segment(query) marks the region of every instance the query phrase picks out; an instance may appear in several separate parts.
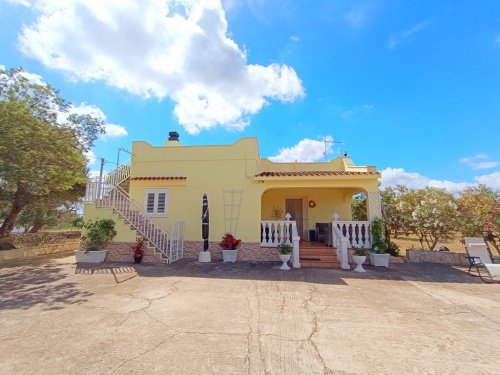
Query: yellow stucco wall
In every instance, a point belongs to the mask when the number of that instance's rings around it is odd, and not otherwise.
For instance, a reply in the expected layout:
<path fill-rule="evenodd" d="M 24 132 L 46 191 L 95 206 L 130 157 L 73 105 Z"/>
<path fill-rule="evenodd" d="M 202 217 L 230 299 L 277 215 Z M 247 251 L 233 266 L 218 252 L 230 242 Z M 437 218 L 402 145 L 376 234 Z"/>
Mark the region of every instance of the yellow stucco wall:
<path fill-rule="evenodd" d="M 185 221 L 185 240 L 201 241 L 201 221 L 202 199 L 204 193 L 208 195 L 210 214 L 210 241 L 218 241 L 225 231 L 224 200 L 224 190 L 237 190 L 242 191 L 236 235 L 244 241 L 251 242 L 260 242 L 260 220 L 268 217 L 273 205 L 284 204 L 285 197 L 304 197 L 305 213 L 308 223 L 305 227 L 314 228 L 314 223 L 329 221 L 334 211 L 339 212 L 342 219 L 350 220 L 350 197 L 357 192 L 378 190 L 378 175 L 361 175 L 315 176 L 255 178 L 262 171 L 339 171 L 354 170 L 362 172 L 373 171 L 375 167 L 354 167 L 350 158 L 338 158 L 326 163 L 274 163 L 259 156 L 257 138 L 244 138 L 230 145 L 210 146 L 183 146 L 175 142 L 169 142 L 163 147 L 154 147 L 144 141 L 133 142 L 132 155 L 131 178 L 129 194 L 140 208 L 144 209 L 144 189 L 169 189 L 168 217 L 154 218 L 154 221 L 167 228 L 173 221 Z M 142 180 L 136 178 L 153 178 L 186 177 L 186 180 Z M 97 215 L 95 207 L 86 207 L 85 217 Z M 307 202 L 312 199 L 318 205 L 313 209 L 307 209 Z M 131 238 L 124 230 L 120 230 L 118 238 Z"/>
<path fill-rule="evenodd" d="M 106 218 L 112 218 L 115 222 L 115 227 L 117 234 L 113 241 L 118 242 L 129 242 L 134 243 L 136 240 L 136 231 L 130 229 L 130 224 L 125 224 L 123 220 L 118 217 L 118 215 L 114 214 L 112 209 L 108 208 L 96 208 L 96 205 L 93 203 L 85 203 L 84 208 L 84 221 L 90 220 L 94 220 Z"/>

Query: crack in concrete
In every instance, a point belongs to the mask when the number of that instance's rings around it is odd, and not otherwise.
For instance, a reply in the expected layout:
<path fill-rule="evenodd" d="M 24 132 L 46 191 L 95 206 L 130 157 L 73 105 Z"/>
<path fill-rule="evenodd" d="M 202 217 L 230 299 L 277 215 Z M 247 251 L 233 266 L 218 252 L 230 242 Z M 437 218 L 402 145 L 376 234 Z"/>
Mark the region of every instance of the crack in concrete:
<path fill-rule="evenodd" d="M 312 329 L 310 334 L 305 341 L 309 343 L 314 349 L 320 362 L 323 367 L 323 374 L 333 374 L 333 370 L 327 367 L 326 363 L 320 352 L 319 348 L 315 342 L 313 338 L 319 331 L 318 318 L 318 314 L 310 309 L 309 303 L 313 303 L 313 294 L 317 292 L 316 286 L 310 285 L 309 288 L 309 297 L 304 301 L 305 307 L 307 314 L 312 316 Z M 322 310 L 325 311 L 325 309 Z"/>
<path fill-rule="evenodd" d="M 245 361 L 247 374 L 251 374 L 253 348 L 257 347 L 258 357 L 255 361 L 260 361 L 260 363 L 255 363 L 258 369 L 257 373 L 262 373 L 261 370 L 265 368 L 265 357 L 263 351 L 261 337 L 262 335 L 260 325 L 260 299 L 256 284 L 255 284 L 253 280 L 249 281 L 248 300 L 250 313 L 248 321 L 248 329 L 249 331 L 247 337 L 247 355 Z"/>
<path fill-rule="evenodd" d="M 177 335 L 179 334 L 175 333 L 171 335 L 166 339 L 162 341 L 153 347 L 144 351 L 145 352 L 140 353 L 135 356 L 124 361 L 114 369 L 111 373 L 111 374 L 115 374 L 118 370 L 126 364 L 148 353 L 153 351 L 162 345 L 166 343 L 176 336 Z"/>
<path fill-rule="evenodd" d="M 250 366 L 251 358 L 250 360 L 251 342 L 251 336 L 253 332 L 252 325 L 253 316 L 253 312 L 250 295 L 251 291 L 251 285 L 252 287 L 251 281 L 248 281 L 248 305 L 249 309 L 248 326 L 248 333 L 246 338 L 247 346 L 245 361 L 246 374 L 250 374 Z"/>

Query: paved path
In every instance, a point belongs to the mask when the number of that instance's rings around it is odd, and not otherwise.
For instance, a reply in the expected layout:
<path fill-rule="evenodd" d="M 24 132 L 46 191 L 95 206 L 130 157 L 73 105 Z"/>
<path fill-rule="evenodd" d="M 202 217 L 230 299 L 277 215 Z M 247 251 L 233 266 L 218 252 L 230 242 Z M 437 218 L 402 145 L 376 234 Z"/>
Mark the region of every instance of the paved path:
<path fill-rule="evenodd" d="M 370 269 L 362 275 L 340 270 L 305 269 L 282 272 L 276 264 L 224 263 L 201 264 L 184 261 L 168 266 L 107 265 L 94 267 L 75 266 L 73 256 L 63 256 L 4 263 L 0 268 L 0 374 L 500 374 L 500 284 L 484 284 L 461 270 L 430 264 L 397 264 L 388 269 Z"/>

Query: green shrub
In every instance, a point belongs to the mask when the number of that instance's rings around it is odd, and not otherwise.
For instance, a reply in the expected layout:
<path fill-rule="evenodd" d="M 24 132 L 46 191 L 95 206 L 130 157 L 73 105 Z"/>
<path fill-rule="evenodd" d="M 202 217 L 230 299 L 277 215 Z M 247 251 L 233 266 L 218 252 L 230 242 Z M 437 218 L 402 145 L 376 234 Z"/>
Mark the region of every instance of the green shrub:
<path fill-rule="evenodd" d="M 390 241 L 387 247 L 386 252 L 390 254 L 392 256 L 399 256 L 400 250 L 399 245 L 391 241 Z"/>

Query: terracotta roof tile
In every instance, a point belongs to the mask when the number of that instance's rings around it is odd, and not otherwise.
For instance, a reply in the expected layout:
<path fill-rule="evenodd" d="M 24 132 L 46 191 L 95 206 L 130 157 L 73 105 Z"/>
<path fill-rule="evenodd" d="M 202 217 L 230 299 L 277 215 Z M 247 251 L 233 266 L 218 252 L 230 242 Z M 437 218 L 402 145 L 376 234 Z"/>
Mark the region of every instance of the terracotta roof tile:
<path fill-rule="evenodd" d="M 268 171 L 266 172 L 262 172 L 256 175 L 256 177 L 286 177 L 309 176 L 314 176 L 312 177 L 321 176 L 330 176 L 353 175 L 379 175 L 379 172 L 367 172 L 345 171 L 298 171 L 280 172 L 276 172 Z"/>
<path fill-rule="evenodd" d="M 187 177 L 181 176 L 163 176 L 165 177 L 157 176 L 153 176 L 149 177 L 132 177 L 131 180 L 140 180 L 144 181 L 155 180 L 187 180 Z"/>

